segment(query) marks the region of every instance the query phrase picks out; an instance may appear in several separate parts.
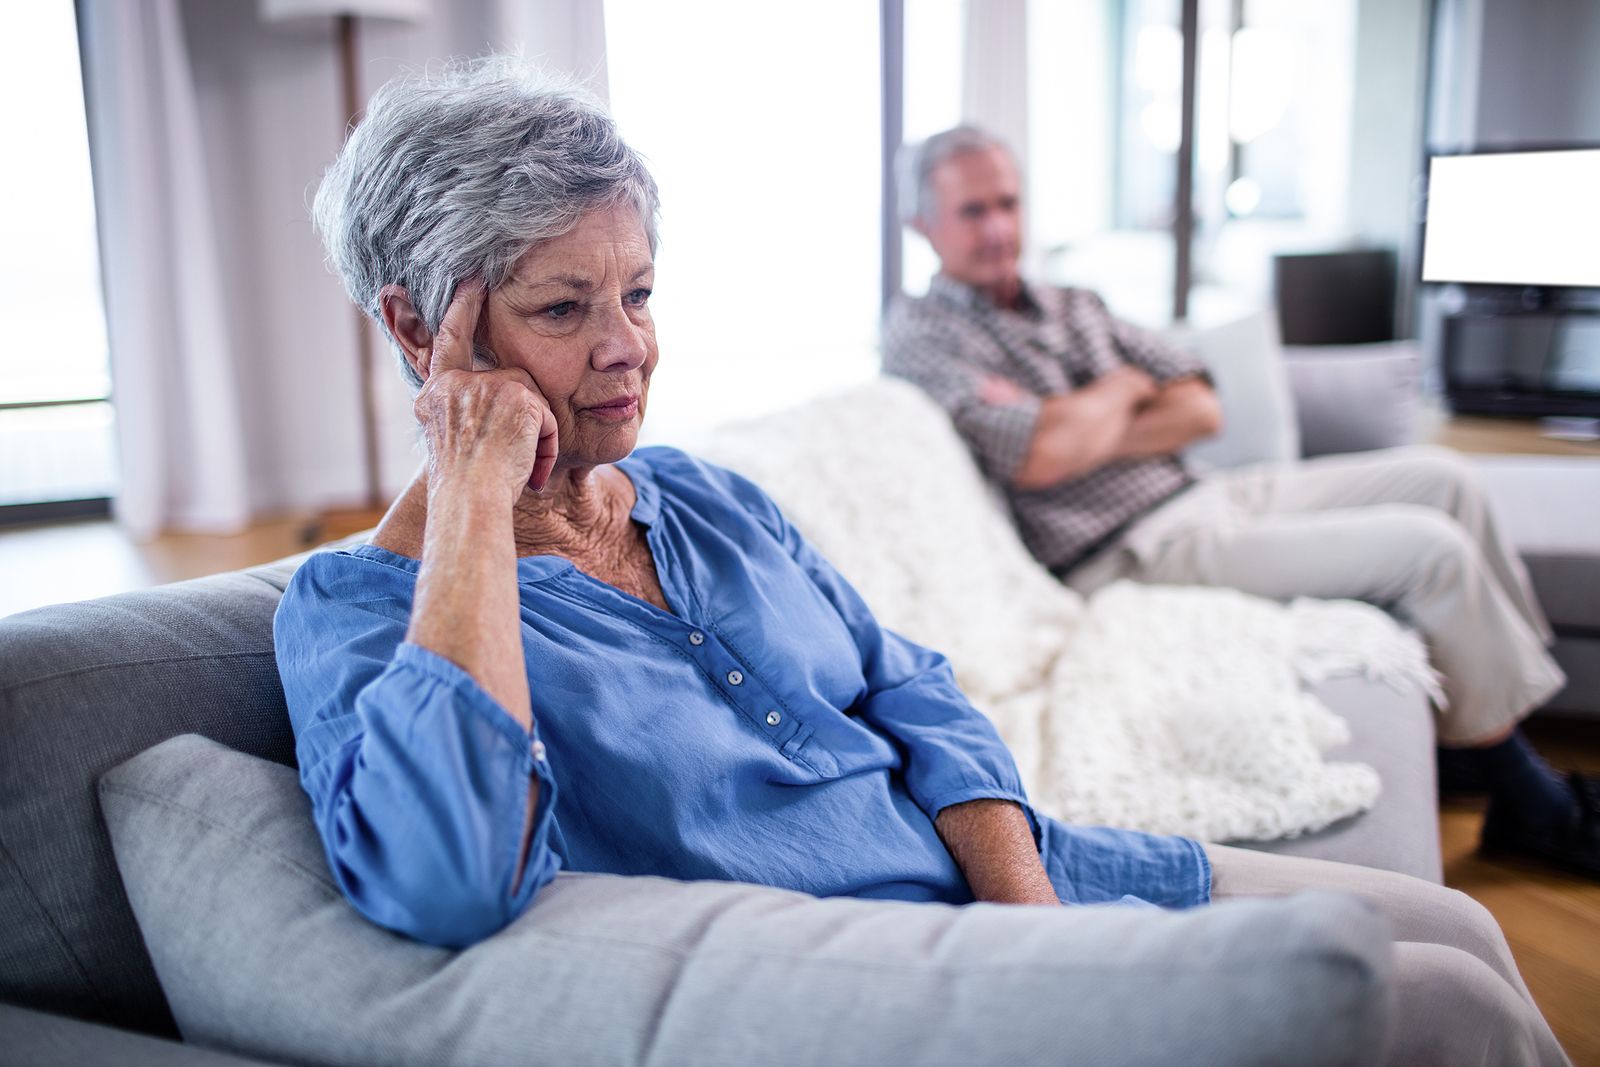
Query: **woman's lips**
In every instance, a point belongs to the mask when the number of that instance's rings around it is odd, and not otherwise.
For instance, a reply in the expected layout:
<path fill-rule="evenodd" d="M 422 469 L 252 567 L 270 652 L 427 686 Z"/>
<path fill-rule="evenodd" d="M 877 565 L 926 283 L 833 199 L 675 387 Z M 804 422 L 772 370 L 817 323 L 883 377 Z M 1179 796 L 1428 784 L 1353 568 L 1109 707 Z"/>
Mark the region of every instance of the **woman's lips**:
<path fill-rule="evenodd" d="M 638 396 L 626 396 L 598 405 L 586 407 L 584 411 L 603 419 L 623 421 L 632 418 L 638 411 Z"/>

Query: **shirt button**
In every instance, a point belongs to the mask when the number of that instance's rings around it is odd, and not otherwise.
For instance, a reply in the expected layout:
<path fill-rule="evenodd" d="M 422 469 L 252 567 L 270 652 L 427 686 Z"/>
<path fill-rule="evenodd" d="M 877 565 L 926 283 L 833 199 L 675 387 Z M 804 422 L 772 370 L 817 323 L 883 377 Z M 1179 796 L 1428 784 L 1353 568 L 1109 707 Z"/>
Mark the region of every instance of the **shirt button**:
<path fill-rule="evenodd" d="M 703 633 L 698 631 L 694 631 L 688 635 L 688 640 L 691 645 L 700 646 L 705 640 Z"/>
<path fill-rule="evenodd" d="M 781 715 L 775 710 L 770 710 L 766 716 L 766 721 L 769 726 L 776 727 L 781 723 L 782 719 Z"/>
<path fill-rule="evenodd" d="M 542 741 L 534 740 L 531 745 L 530 750 L 532 757 L 535 761 L 543 761 L 546 756 L 546 747 Z"/>
<path fill-rule="evenodd" d="M 726 677 L 729 684 L 735 686 L 742 684 L 744 677 L 741 672 L 737 670 L 729 671 Z"/>

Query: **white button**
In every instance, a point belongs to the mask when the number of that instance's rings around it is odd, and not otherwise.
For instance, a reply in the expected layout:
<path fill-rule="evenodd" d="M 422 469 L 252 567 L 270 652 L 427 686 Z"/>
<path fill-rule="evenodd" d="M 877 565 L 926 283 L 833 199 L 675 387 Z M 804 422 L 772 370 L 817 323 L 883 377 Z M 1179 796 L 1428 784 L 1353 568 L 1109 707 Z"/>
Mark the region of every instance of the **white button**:
<path fill-rule="evenodd" d="M 738 686 L 743 683 L 744 677 L 741 672 L 737 670 L 733 670 L 728 673 L 726 677 L 730 685 Z"/>
<path fill-rule="evenodd" d="M 546 748 L 543 742 L 538 740 L 534 740 L 531 745 L 530 751 L 533 759 L 537 761 L 543 761 L 546 756 Z"/>
<path fill-rule="evenodd" d="M 775 727 L 781 723 L 782 719 L 781 715 L 776 710 L 772 710 L 767 713 L 766 721 L 769 726 Z"/>
<path fill-rule="evenodd" d="M 705 639 L 702 632 L 696 631 L 691 633 L 688 637 L 690 644 L 696 646 L 702 645 Z"/>

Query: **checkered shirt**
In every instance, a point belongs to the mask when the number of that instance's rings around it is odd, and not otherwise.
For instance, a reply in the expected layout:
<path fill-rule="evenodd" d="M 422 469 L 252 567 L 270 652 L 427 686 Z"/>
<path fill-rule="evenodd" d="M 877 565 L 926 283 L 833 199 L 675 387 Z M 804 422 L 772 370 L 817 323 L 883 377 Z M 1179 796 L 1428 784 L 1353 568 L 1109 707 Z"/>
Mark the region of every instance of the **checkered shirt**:
<path fill-rule="evenodd" d="M 1136 519 L 1192 484 L 1195 480 L 1177 456 L 1119 460 L 1045 489 L 1021 490 L 1012 483 L 1027 454 L 1043 397 L 1082 387 L 1123 362 L 1134 365 L 1161 383 L 1206 374 L 1204 365 L 1151 333 L 1115 319 L 1098 296 L 1087 290 L 1025 285 L 1021 310 L 998 310 L 977 290 L 941 275 L 934 279 L 925 298 L 898 297 L 886 316 L 882 349 L 884 372 L 916 383 L 947 411 L 989 479 L 1005 493 L 1025 543 L 1044 565 L 1061 574 L 1112 540 Z M 988 402 L 979 395 L 985 380 L 997 376 L 1017 385 L 1026 396 L 1001 403 Z"/>

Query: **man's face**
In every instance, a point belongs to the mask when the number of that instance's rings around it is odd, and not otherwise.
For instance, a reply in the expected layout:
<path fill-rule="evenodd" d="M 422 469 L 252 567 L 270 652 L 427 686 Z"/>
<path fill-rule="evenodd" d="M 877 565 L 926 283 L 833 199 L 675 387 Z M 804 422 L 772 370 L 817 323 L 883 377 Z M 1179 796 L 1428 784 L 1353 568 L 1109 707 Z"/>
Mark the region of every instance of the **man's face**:
<path fill-rule="evenodd" d="M 933 193 L 932 218 L 917 220 L 914 227 L 928 239 L 941 261 L 942 272 L 956 280 L 981 289 L 1016 283 L 1021 245 L 1020 182 L 1009 153 L 997 147 L 983 150 L 959 153 L 936 166 L 929 177 Z"/>

